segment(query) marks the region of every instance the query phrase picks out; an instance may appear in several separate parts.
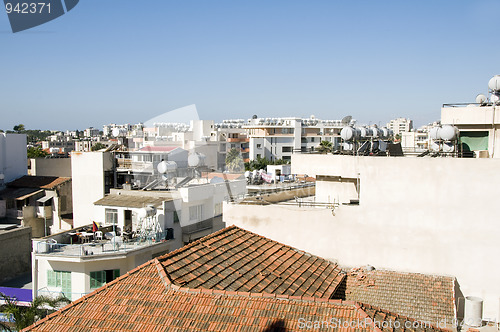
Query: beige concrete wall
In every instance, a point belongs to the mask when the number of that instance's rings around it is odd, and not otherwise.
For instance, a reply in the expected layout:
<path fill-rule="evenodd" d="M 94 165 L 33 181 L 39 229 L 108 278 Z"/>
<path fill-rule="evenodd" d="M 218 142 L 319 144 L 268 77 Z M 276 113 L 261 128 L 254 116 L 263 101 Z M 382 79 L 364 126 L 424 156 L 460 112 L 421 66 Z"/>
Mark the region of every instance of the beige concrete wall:
<path fill-rule="evenodd" d="M 0 231 L 0 281 L 11 279 L 23 274 L 29 273 L 31 270 L 31 228 L 28 227 L 24 228 L 17 228 L 12 230 Z"/>
<path fill-rule="evenodd" d="M 48 176 L 67 177 L 71 177 L 71 158 L 34 158 L 29 160 L 31 167 L 30 171 L 30 175 L 37 176 Z"/>
<path fill-rule="evenodd" d="M 496 221 L 498 217 L 497 201 L 500 196 L 500 159 L 484 159 L 359 157 L 323 155 L 294 155 L 292 162 L 292 173 L 305 173 L 309 175 L 328 175 L 360 178 L 360 206 L 341 205 L 334 213 L 326 209 L 302 209 L 286 206 L 258 206 L 228 205 L 224 207 L 224 220 L 229 225 L 233 223 L 239 226 L 326 258 L 339 260 L 341 264 L 351 266 L 370 264 L 376 267 L 407 271 L 456 276 L 464 294 L 480 296 L 485 299 L 485 317 L 498 317 L 500 286 L 498 279 L 500 267 L 497 263 L 500 252 L 500 225 Z"/>

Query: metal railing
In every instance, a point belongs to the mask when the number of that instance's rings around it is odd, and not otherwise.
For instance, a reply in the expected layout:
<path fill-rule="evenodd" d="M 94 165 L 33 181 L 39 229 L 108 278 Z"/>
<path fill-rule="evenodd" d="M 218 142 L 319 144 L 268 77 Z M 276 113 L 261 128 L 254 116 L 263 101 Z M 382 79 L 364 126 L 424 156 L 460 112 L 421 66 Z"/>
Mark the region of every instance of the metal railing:
<path fill-rule="evenodd" d="M 67 256 L 77 257 L 112 254 L 131 251 L 153 245 L 160 242 L 155 239 L 146 239 L 136 238 L 129 240 L 123 240 L 115 236 L 115 240 L 97 241 L 84 244 L 61 244 L 49 240 L 36 243 L 35 249 L 35 253 L 40 254 L 45 254 Z"/>

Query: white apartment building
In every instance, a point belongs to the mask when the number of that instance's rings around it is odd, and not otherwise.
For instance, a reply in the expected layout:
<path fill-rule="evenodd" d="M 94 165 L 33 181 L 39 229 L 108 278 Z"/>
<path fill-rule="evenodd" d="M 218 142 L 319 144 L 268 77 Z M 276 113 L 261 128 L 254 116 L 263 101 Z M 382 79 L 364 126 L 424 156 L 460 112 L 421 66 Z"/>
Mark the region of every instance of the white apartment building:
<path fill-rule="evenodd" d="M 95 137 L 99 136 L 100 132 L 99 129 L 91 127 L 84 130 L 84 137 L 91 138 L 91 137 Z"/>
<path fill-rule="evenodd" d="M 413 128 L 413 122 L 411 119 L 407 118 L 399 118 L 391 120 L 389 123 L 388 122 L 386 127 L 389 129 L 393 130 L 394 134 L 394 135 L 401 134 L 404 132 L 410 132 Z"/>
<path fill-rule="evenodd" d="M 291 118 L 254 118 L 247 120 L 227 120 L 216 127 L 224 129 L 225 124 L 229 128 L 241 128 L 246 130 L 246 137 L 242 136 L 237 137 L 239 143 L 248 139 L 248 159 L 253 160 L 259 158 L 266 158 L 270 160 L 282 159 L 290 162 L 293 152 L 308 152 L 313 151 L 319 146 L 320 142 L 324 140 L 332 142 L 335 148 L 340 144 L 340 132 L 343 126 L 356 123 L 353 119 L 348 123 L 344 123 L 339 120 L 320 120 L 312 116 L 307 119 L 289 117 Z"/>

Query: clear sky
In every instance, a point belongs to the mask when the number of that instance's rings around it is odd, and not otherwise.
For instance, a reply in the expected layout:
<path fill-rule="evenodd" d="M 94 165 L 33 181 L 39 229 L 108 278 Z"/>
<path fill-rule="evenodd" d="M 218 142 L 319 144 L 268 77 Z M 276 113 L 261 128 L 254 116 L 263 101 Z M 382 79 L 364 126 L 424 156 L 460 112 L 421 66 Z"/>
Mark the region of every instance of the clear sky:
<path fill-rule="evenodd" d="M 498 36 L 500 0 L 459 1 L 305 0 L 300 1 L 288 0 L 175 0 L 82 0 L 72 11 L 55 20 L 34 29 L 12 34 L 5 11 L 0 12 L 0 129 L 10 129 L 20 122 L 30 129 L 83 129 L 89 126 L 99 127 L 107 123 L 137 123 L 184 105 L 196 104 L 201 119 L 249 118 L 254 114 L 265 117 L 317 115 L 321 119 L 339 119 L 349 114 L 362 123 L 384 123 L 395 117 L 411 117 L 418 126 L 439 119 L 442 103 L 473 102 L 477 93 L 486 93 L 488 80 L 500 71 L 500 43 Z"/>

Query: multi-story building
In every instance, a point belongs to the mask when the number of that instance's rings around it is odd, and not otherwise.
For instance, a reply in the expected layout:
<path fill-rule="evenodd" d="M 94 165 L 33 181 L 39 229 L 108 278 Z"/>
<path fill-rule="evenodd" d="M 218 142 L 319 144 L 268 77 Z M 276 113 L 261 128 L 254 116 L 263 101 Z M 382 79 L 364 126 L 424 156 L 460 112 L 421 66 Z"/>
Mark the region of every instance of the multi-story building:
<path fill-rule="evenodd" d="M 84 130 L 84 137 L 90 138 L 99 136 L 100 134 L 100 133 L 99 129 L 91 127 Z"/>
<path fill-rule="evenodd" d="M 307 152 L 314 151 L 322 141 L 330 141 L 336 148 L 340 143 L 340 132 L 343 126 L 356 123 L 354 119 L 348 122 L 337 120 L 320 120 L 312 116 L 308 119 L 296 118 L 292 117 L 288 118 L 259 118 L 255 117 L 246 121 L 244 120 L 228 120 L 217 126 L 223 130 L 225 125 L 229 128 L 241 128 L 246 130 L 246 137 L 238 135 L 237 140 L 243 140 L 243 144 L 248 138 L 248 159 L 253 160 L 259 158 L 266 158 L 270 160 L 282 159 L 286 161 L 291 161 L 291 155 L 295 152 Z M 246 145 L 242 149 L 246 152 Z"/>
<path fill-rule="evenodd" d="M 27 174 L 27 155 L 26 151 L 27 147 L 27 138 L 25 134 L 10 134 L 0 133 L 0 189 L 4 187 L 5 184 Z M 0 212 L 2 208 L 0 205 Z"/>
<path fill-rule="evenodd" d="M 413 122 L 411 119 L 407 118 L 399 118 L 391 120 L 388 124 L 387 122 L 387 128 L 393 130 L 395 136 L 396 135 L 400 135 L 404 132 L 410 132 L 413 128 Z"/>

